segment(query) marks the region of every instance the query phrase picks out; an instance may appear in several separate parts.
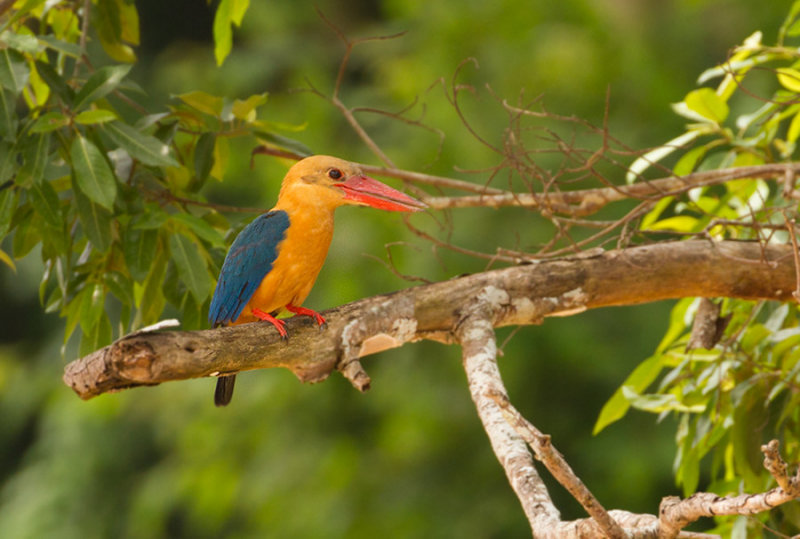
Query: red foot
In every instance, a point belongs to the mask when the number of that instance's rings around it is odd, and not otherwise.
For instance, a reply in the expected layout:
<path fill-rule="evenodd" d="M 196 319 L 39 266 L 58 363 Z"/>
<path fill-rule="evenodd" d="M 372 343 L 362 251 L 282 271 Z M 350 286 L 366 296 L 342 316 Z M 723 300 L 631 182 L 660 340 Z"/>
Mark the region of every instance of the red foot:
<path fill-rule="evenodd" d="M 291 304 L 288 304 L 284 307 L 289 311 L 297 315 L 300 315 L 313 317 L 320 327 L 326 326 L 326 320 L 318 313 L 310 309 L 302 307 L 295 306 Z"/>
<path fill-rule="evenodd" d="M 276 329 L 280 335 L 283 340 L 288 339 L 288 333 L 285 327 L 287 323 L 283 320 L 277 319 L 270 314 L 260 310 L 260 309 L 254 308 L 250 310 L 254 316 L 261 320 L 271 323 Z"/>

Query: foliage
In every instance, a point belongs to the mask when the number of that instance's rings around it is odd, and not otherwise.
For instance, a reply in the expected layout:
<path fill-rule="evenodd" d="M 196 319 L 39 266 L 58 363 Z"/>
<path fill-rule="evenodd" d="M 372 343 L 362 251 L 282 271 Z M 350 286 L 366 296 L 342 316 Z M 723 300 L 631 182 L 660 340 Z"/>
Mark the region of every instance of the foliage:
<path fill-rule="evenodd" d="M 311 145 L 355 160 L 365 155 L 333 110 L 305 95 L 263 94 L 263 77 L 284 90 L 304 78 L 329 80 L 341 53 L 313 11 L 298 3 L 221 1 L 213 17 L 214 44 L 199 53 L 183 42 L 161 55 L 161 64 L 145 64 L 136 5 L 126 0 L 46 2 L 21 0 L 3 22 L 0 52 L 0 265 L 22 268 L 0 297 L 28 327 L 38 326 L 34 308 L 18 312 L 12 291 L 23 287 L 32 257 L 46 263 L 38 295 L 48 312 L 64 315 L 66 334 L 83 333 L 80 353 L 96 348 L 121 333 L 175 313 L 187 328 L 203 326 L 208 295 L 226 245 L 242 223 L 233 209 L 207 203 L 205 197 L 245 185 L 231 181 L 257 140 L 306 152 L 305 146 L 276 134 L 288 125 L 262 119 L 271 104 L 270 120 L 315 123 L 303 138 Z M 0 348 L 0 411 L 3 415 L 0 520 L 6 530 L 27 530 L 27 537 L 268 535 L 372 537 L 376 535 L 513 536 L 525 533 L 525 524 L 477 425 L 456 362 L 409 361 L 408 351 L 368 365 L 377 387 L 366 402 L 337 379 L 312 388 L 298 387 L 282 372 L 243 377 L 236 409 L 223 418 L 209 409 L 211 387 L 202 380 L 81 403 L 60 386 L 53 354 L 38 363 L 16 348 Z M 398 110 L 470 55 L 479 58 L 482 71 L 505 96 L 522 86 L 547 95 L 548 103 L 580 116 L 602 116 L 600 101 L 610 79 L 616 106 L 610 113 L 613 130 L 639 147 L 670 138 L 671 123 L 658 108 L 690 84 L 681 77 L 733 42 L 728 33 L 766 19 L 775 6 L 738 7 L 747 22 L 697 15 L 709 2 L 677 3 L 671 13 L 627 18 L 604 4 L 501 2 L 418 3 L 388 0 L 367 8 L 360 2 L 338 2 L 328 12 L 365 36 L 414 29 L 402 39 L 359 49 L 344 79 L 360 102 Z M 742 440 L 759 417 L 758 396 L 767 396 L 771 420 L 762 431 L 783 432 L 790 442 L 794 391 L 794 309 L 726 301 L 723 309 L 736 315 L 718 351 L 682 353 L 694 306 L 689 299 L 676 305 L 667 334 L 657 352 L 637 369 L 612 401 L 612 420 L 633 407 L 679 417 L 678 477 L 685 487 L 715 479 L 720 492 L 731 491 L 725 480 L 742 476 L 749 487 L 769 481 L 751 459 L 757 436 Z M 660 311 L 656 310 L 585 314 L 578 325 L 559 320 L 520 332 L 507 343 L 503 367 L 522 408 L 534 412 L 604 503 L 650 513 L 669 488 L 657 471 L 670 448 L 651 441 L 646 455 L 630 440 L 654 431 L 648 418 L 632 415 L 588 441 L 585 421 L 611 391 L 630 362 L 647 354 Z M 792 97 L 794 51 L 764 46 L 754 38 L 736 53 L 753 66 L 732 78 L 729 61 L 705 75 L 722 78 L 730 94 L 724 99 L 711 87 L 693 91 L 678 110 L 695 112 L 686 134 L 633 170 L 633 182 L 657 169 L 652 162 L 683 157 L 668 166 L 677 172 L 792 159 L 794 104 L 777 105 L 742 131 L 735 120 L 748 114 L 747 91 Z M 765 221 L 783 214 L 775 188 L 759 180 L 700 190 L 688 200 L 668 200 L 654 208 L 640 227 L 648 234 L 707 232 L 737 238 L 764 238 L 772 228 L 710 223 L 716 219 Z M 493 250 L 519 222 L 519 213 L 490 211 L 461 217 L 453 231 L 471 247 Z M 453 164 L 483 166 L 471 136 L 440 107 L 428 106 L 426 118 L 448 126 L 444 150 L 431 171 L 450 175 Z M 427 138 L 393 130 L 380 118 L 367 125 L 398 163 L 428 163 L 435 147 Z M 344 218 L 337 236 L 349 238 L 331 256 L 347 262 L 398 236 L 378 226 L 354 226 Z M 351 280 L 321 282 L 328 306 L 382 290 L 377 271 L 353 267 Z M 506 118 L 482 114 L 481 131 L 502 131 Z M 463 257 L 449 267 L 447 276 L 484 267 Z M 434 265 L 447 256 L 422 252 L 413 263 Z M 159 90 L 174 95 L 165 106 L 152 97 Z M 739 78 L 756 81 L 752 89 L 730 84 Z M 418 356 L 447 354 L 426 345 Z M 536 361 L 511 361 L 532 351 Z M 87 28 L 80 8 L 91 4 Z M 794 21 L 781 36 L 794 38 Z M 227 70 L 239 52 L 238 71 Z M 43 332 L 29 340 L 47 342 Z M 788 239 L 780 229 L 771 238 Z M 644 393 L 658 379 L 658 390 Z"/>
<path fill-rule="evenodd" d="M 122 0 L 100 0 L 88 14 L 75 11 L 73 4 L 25 2 L 3 25 L 1 39 L 6 45 L 0 52 L 0 137 L 0 239 L 13 234 L 12 253 L 0 252 L 0 260 L 13 267 L 13 258 L 20 258 L 39 247 L 46 269 L 38 291 L 46 312 L 59 312 L 66 320 L 65 343 L 76 330 L 81 332 L 80 354 L 84 354 L 110 343 L 113 337 L 158 320 L 167 306 L 178 312 L 186 328 L 203 327 L 208 300 L 231 227 L 227 218 L 206 203 L 200 192 L 206 182 L 223 180 L 228 163 L 230 139 L 245 137 L 256 143 L 257 136 L 288 145 L 293 142 L 274 133 L 275 126 L 258 118 L 259 108 L 268 100 L 265 92 L 234 100 L 197 90 L 177 95 L 165 110 L 151 110 L 138 102 L 144 94 L 128 76 L 136 56 L 130 46 L 139 43 L 139 22 L 135 5 Z M 230 23 L 240 24 L 248 2 L 221 2 L 215 26 L 218 61 L 222 61 L 231 48 Z M 86 30 L 92 27 L 108 57 L 117 62 L 97 67 L 85 51 Z"/>
<path fill-rule="evenodd" d="M 674 412 L 679 418 L 675 464 L 676 480 L 688 496 L 704 482 L 709 490 L 722 494 L 763 491 L 773 487 L 775 482 L 762 466 L 759 445 L 778 437 L 789 462 L 800 460 L 800 345 L 797 308 L 793 305 L 724 299 L 721 314 L 731 320 L 719 343 L 709 350 L 689 350 L 688 341 L 699 299 L 682 299 L 673 309 L 667 332 L 655 353 L 635 369 L 600 413 L 595 432 L 622 417 L 630 406 L 663 416 Z M 700 74 L 698 84 L 721 79 L 716 88 L 704 87 L 689 92 L 672 110 L 690 121 L 685 132 L 641 157 L 629 168 L 628 182 L 640 181 L 644 172 L 672 154 L 681 154 L 671 169 L 677 177 L 698 171 L 796 160 L 800 123 L 800 54 L 796 45 L 800 32 L 800 2 L 794 3 L 774 45 L 763 45 L 761 32 L 755 32 L 733 51 L 727 61 Z M 797 209 L 793 177 L 780 186 L 753 178 L 693 189 L 687 201 L 665 196 L 639 223 L 643 231 L 722 238 L 784 243 L 793 241 Z M 769 526 L 800 529 L 799 517 L 792 508 L 760 517 Z M 731 532 L 734 519 L 721 519 L 721 531 Z"/>

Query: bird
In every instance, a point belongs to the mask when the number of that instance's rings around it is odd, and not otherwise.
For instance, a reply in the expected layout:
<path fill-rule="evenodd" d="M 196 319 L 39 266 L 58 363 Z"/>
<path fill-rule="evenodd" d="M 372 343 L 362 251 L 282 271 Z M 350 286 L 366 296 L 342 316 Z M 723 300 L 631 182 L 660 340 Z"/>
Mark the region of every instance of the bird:
<path fill-rule="evenodd" d="M 325 318 L 317 312 L 302 306 L 313 286 L 325 260 L 332 239 L 335 208 L 346 205 L 368 206 L 386 211 L 405 212 L 421 211 L 426 207 L 424 203 L 365 175 L 358 165 L 332 156 L 315 155 L 300 160 L 289 169 L 282 182 L 277 202 L 271 210 L 258 216 L 237 235 L 225 257 L 210 304 L 208 318 L 212 327 L 235 325 L 259 320 L 272 324 L 284 340 L 288 338 L 285 321 L 276 317 L 284 311 L 313 318 L 322 330 L 326 326 Z M 214 400 L 216 406 L 226 406 L 231 401 L 236 374 L 220 374 L 217 379 Z"/>

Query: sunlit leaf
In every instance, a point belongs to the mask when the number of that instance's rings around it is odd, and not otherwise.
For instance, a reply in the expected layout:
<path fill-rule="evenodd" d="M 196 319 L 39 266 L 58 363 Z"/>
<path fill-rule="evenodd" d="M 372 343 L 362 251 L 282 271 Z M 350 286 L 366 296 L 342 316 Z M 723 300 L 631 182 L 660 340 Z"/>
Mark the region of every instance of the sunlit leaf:
<path fill-rule="evenodd" d="M 81 135 L 77 135 L 72 143 L 70 153 L 74 175 L 81 190 L 88 198 L 106 208 L 111 209 L 115 200 L 117 191 L 116 179 L 105 157 L 93 143 Z"/>
<path fill-rule="evenodd" d="M 699 220 L 694 217 L 683 215 L 679 215 L 666 218 L 649 225 L 645 230 L 655 231 L 656 230 L 667 230 L 686 233 L 696 231 Z"/>
<path fill-rule="evenodd" d="M 654 355 L 639 364 L 623 383 L 621 387 L 616 391 L 603 407 L 595 424 L 593 431 L 595 435 L 601 431 L 607 426 L 623 417 L 626 413 L 630 406 L 630 402 L 625 396 L 623 392 L 623 387 L 629 387 L 638 393 L 644 391 L 656 378 L 661 371 L 663 367 L 660 355 Z"/>
<path fill-rule="evenodd" d="M 709 88 L 699 88 L 688 93 L 684 100 L 687 107 L 698 114 L 702 117 L 717 123 L 721 123 L 727 118 L 729 111 L 727 103 L 713 90 Z"/>
<path fill-rule="evenodd" d="M 800 71 L 793 68 L 777 68 L 776 72 L 779 83 L 785 88 L 791 92 L 800 93 Z"/>
<path fill-rule="evenodd" d="M 117 144 L 131 155 L 135 159 L 147 165 L 156 166 L 170 166 L 176 167 L 180 165 L 169 155 L 169 146 L 152 136 L 147 135 L 128 125 L 121 122 L 111 122 L 103 126 L 103 131 Z"/>
<path fill-rule="evenodd" d="M 210 293 L 211 281 L 204 261 L 197 251 L 198 247 L 192 240 L 182 234 L 172 234 L 169 239 L 170 253 L 181 278 L 198 303 L 203 303 Z"/>
<path fill-rule="evenodd" d="M 105 96 L 116 89 L 130 70 L 132 66 L 127 64 L 122 65 L 115 65 L 102 67 L 92 74 L 87 81 L 75 96 L 74 105 L 75 110 L 80 110 L 86 107 L 93 102 Z"/>
<path fill-rule="evenodd" d="M 643 172 L 662 159 L 677 150 L 683 148 L 702 134 L 693 130 L 685 133 L 669 141 L 665 144 L 649 151 L 634 161 L 626 174 L 626 182 L 630 184 L 634 183 L 640 176 Z"/>
<path fill-rule="evenodd" d="M 1 249 L 0 250 L 0 262 L 1 262 L 8 266 L 12 271 L 16 272 L 16 267 L 14 263 L 12 258 L 5 252 Z"/>
<path fill-rule="evenodd" d="M 75 122 L 79 124 L 88 125 L 110 122 L 118 119 L 118 115 L 114 112 L 106 109 L 94 109 L 82 111 L 75 118 Z"/>
<path fill-rule="evenodd" d="M 214 146 L 213 165 L 210 172 L 211 176 L 219 180 L 224 179 L 225 172 L 227 169 L 230 150 L 229 140 L 225 137 L 217 137 Z"/>
<path fill-rule="evenodd" d="M 235 100 L 232 105 L 232 113 L 236 118 L 244 121 L 251 122 L 256 119 L 256 109 L 260 106 L 267 102 L 268 93 L 264 93 L 253 95 L 244 100 Z"/>
<path fill-rule="evenodd" d="M 232 48 L 232 30 L 231 25 L 240 26 L 245 13 L 249 6 L 249 0 L 221 0 L 217 8 L 213 25 L 213 33 L 215 45 L 214 51 L 217 65 L 222 65 Z"/>
<path fill-rule="evenodd" d="M 196 109 L 204 113 L 214 116 L 218 116 L 221 114 L 223 106 L 223 98 L 200 91 L 193 91 L 187 93 L 176 95 L 179 99 L 191 107 Z"/>

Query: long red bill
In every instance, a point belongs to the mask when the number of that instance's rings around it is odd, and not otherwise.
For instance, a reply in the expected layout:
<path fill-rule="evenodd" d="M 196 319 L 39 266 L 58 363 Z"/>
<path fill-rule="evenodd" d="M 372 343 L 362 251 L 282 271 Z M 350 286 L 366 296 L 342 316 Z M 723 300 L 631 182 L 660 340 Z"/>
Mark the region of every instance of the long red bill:
<path fill-rule="evenodd" d="M 343 182 L 334 185 L 344 191 L 344 199 L 356 204 L 361 204 L 388 211 L 421 211 L 427 207 L 424 203 L 371 178 L 366 176 L 352 176 Z"/>

